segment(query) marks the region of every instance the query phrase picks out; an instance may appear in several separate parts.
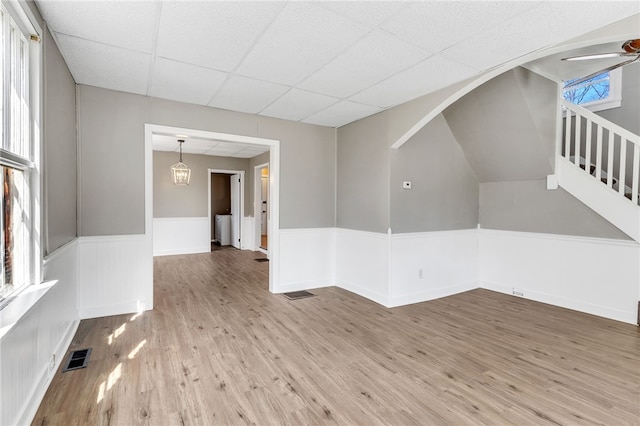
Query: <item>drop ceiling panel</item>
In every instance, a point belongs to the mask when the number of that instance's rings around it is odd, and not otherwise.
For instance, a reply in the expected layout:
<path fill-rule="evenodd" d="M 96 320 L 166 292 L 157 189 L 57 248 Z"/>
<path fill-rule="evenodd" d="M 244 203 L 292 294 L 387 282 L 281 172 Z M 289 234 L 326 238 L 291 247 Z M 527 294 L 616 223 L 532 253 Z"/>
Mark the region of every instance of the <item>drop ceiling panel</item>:
<path fill-rule="evenodd" d="M 343 124 L 347 117 L 358 118 L 368 109 L 370 113 L 413 99 L 496 66 L 640 13 L 640 1 L 576 1 L 410 1 L 370 2 L 340 1 L 286 2 L 131 0 L 65 1 L 36 0 L 77 83 L 280 118 L 318 123 L 334 127 Z M 437 56 L 422 56 L 424 51 Z"/>
<path fill-rule="evenodd" d="M 233 71 L 255 41 L 275 17 L 283 6 L 281 2 L 224 2 L 220 1 L 210 2 L 204 1 L 184 2 L 164 1 L 158 35 L 157 55 L 223 71 Z"/>
<path fill-rule="evenodd" d="M 246 77 L 238 76 L 233 76 L 228 79 L 224 85 L 209 104 L 211 106 L 236 111 L 251 113 L 258 113 L 274 101 L 289 89 L 289 87 L 273 83 L 261 81 Z"/>
<path fill-rule="evenodd" d="M 82 84 L 139 94 L 146 94 L 151 55 L 106 45 L 60 34 L 56 34 L 59 46 L 76 82 Z"/>
<path fill-rule="evenodd" d="M 253 48 L 238 69 L 238 74 L 259 79 L 293 86 L 337 56 L 358 39 L 368 32 L 369 28 L 309 2 L 294 2 L 288 4 Z"/>
<path fill-rule="evenodd" d="M 161 58 L 157 58 L 154 67 L 151 84 L 149 91 L 149 95 L 155 97 L 202 105 L 206 105 L 227 78 L 228 74 L 223 72 L 184 63 Z"/>
<path fill-rule="evenodd" d="M 422 2 L 414 3 L 383 24 L 381 28 L 406 40 L 411 41 L 433 52 L 438 52 L 485 30 L 514 16 L 523 13 L 536 6 L 537 2 L 489 1 L 476 2 L 468 1 L 440 1 L 438 2 Z"/>
<path fill-rule="evenodd" d="M 47 21 L 49 27 L 52 31 L 110 45 L 147 53 L 151 53 L 155 40 L 156 27 L 160 11 L 160 2 L 106 1 L 39 1 L 38 6 Z"/>
<path fill-rule="evenodd" d="M 474 69 L 438 55 L 434 55 L 414 66 L 378 84 L 351 97 L 350 100 L 364 104 L 385 108 L 404 103 L 416 98 L 419 93 L 429 93 L 470 77 L 478 72 Z"/>
<path fill-rule="evenodd" d="M 306 123 L 315 124 L 323 126 L 338 127 L 368 116 L 372 115 L 382 110 L 381 108 L 360 104 L 348 101 L 342 101 L 327 108 L 322 111 L 307 118 L 301 121 Z"/>
<path fill-rule="evenodd" d="M 472 67 L 487 69 L 558 42 L 570 39 L 586 32 L 595 26 L 599 27 L 623 18 L 631 10 L 640 10 L 640 2 L 635 3 L 631 2 L 609 2 L 605 8 L 600 3 L 590 2 L 550 2 L 541 4 L 527 13 L 500 24 L 477 36 L 456 45 L 444 51 L 443 55 Z"/>
<path fill-rule="evenodd" d="M 252 158 L 270 150 L 268 146 L 249 144 L 224 142 L 216 140 L 195 138 L 184 136 L 185 142 L 182 147 L 183 154 L 191 154 L 206 155 L 226 157 Z M 173 135 L 164 135 L 154 134 L 152 138 L 153 151 L 165 151 L 178 153 L 179 149 L 179 145 L 177 141 L 180 137 Z M 176 155 L 176 162 L 178 157 Z"/>
<path fill-rule="evenodd" d="M 376 27 L 397 13 L 402 9 L 407 7 L 406 3 L 398 1 L 388 2 L 390 1 L 332 1 L 328 2 L 318 2 L 318 4 L 325 8 L 359 23 L 372 27 Z"/>
<path fill-rule="evenodd" d="M 329 106 L 338 102 L 340 99 L 297 89 L 292 89 L 268 107 L 263 110 L 259 115 L 263 115 L 297 121 L 316 113 Z"/>
<path fill-rule="evenodd" d="M 429 52 L 381 30 L 375 30 L 356 43 L 336 59 L 299 85 L 300 88 L 341 98 L 345 98 L 421 61 L 430 55 Z"/>

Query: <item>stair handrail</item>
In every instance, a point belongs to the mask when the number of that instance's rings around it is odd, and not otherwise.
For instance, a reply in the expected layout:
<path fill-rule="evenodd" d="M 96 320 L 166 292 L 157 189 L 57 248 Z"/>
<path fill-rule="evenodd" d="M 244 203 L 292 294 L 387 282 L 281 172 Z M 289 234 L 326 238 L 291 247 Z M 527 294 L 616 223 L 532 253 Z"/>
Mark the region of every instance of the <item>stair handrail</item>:
<path fill-rule="evenodd" d="M 563 98 L 561 98 L 559 103 L 567 109 L 578 114 L 583 117 L 610 130 L 631 142 L 640 146 L 640 136 L 606 119 L 583 107 L 570 102 Z"/>
<path fill-rule="evenodd" d="M 612 189 L 617 185 L 617 191 L 621 196 L 629 198 L 633 204 L 637 205 L 640 198 L 640 136 L 618 125 L 595 114 L 591 111 L 560 98 L 560 105 L 564 108 L 566 115 L 564 151 L 561 155 L 570 160 L 571 147 L 575 148 L 573 161 L 577 167 L 581 167 L 581 127 L 582 119 L 586 120 L 587 125 L 586 129 L 584 153 L 584 169 L 587 174 L 592 174 L 592 165 L 591 156 L 592 152 L 593 124 L 596 128 L 595 167 L 595 179 L 600 182 L 603 180 L 603 170 L 606 171 L 606 186 Z M 629 185 L 627 185 L 626 167 L 627 163 L 627 143 L 631 143 L 632 150 L 631 173 Z M 619 148 L 617 180 L 613 177 L 614 165 L 614 146 L 616 142 L 616 134 L 619 138 Z M 608 130 L 607 155 L 606 167 L 603 163 L 603 129 Z M 575 113 L 575 132 L 571 131 L 572 113 Z"/>

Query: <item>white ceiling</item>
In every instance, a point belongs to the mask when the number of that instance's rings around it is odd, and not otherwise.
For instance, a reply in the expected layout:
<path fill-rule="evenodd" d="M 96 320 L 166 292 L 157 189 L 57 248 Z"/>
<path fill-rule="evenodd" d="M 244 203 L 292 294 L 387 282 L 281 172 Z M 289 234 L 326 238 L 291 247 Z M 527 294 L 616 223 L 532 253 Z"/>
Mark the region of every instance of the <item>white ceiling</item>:
<path fill-rule="evenodd" d="M 334 127 L 338 127 L 442 88 L 529 53 L 559 43 L 639 12 L 640 2 L 580 1 L 514 1 L 328 2 L 160 1 L 86 0 L 80 1 L 36 0 L 77 83 L 196 104 Z"/>
<path fill-rule="evenodd" d="M 256 145 L 243 143 L 229 142 L 184 136 L 153 134 L 152 146 L 154 151 L 162 151 L 179 152 L 179 144 L 176 140 L 181 139 L 185 141 L 182 145 L 182 152 L 186 154 L 196 154 L 226 157 L 245 158 L 252 158 L 261 154 L 269 151 L 269 146 L 263 145 Z"/>

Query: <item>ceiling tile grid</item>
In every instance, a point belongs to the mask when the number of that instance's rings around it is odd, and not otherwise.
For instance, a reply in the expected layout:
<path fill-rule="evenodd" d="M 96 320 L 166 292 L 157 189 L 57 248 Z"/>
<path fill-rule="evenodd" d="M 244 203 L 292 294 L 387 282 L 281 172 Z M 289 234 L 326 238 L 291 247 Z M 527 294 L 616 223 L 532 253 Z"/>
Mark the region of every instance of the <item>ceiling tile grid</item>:
<path fill-rule="evenodd" d="M 261 115 L 279 118 L 283 118 L 288 120 L 299 121 L 324 109 L 340 101 L 340 99 L 294 88 L 286 93 L 268 107 L 261 111 Z"/>
<path fill-rule="evenodd" d="M 156 63 L 154 64 L 149 91 L 150 96 L 179 101 L 202 105 L 206 105 L 221 86 L 227 77 L 227 73 L 222 72 L 181 62 L 174 61 L 162 58 L 156 58 Z"/>
<path fill-rule="evenodd" d="M 148 76 L 152 58 L 150 54 L 137 52 L 65 35 L 59 34 L 57 38 L 59 47 L 68 66 L 72 73 L 74 78 L 78 83 L 120 91 L 138 94 L 147 94 Z"/>
<path fill-rule="evenodd" d="M 271 117 L 337 127 L 421 96 L 527 54 L 564 41 L 640 12 L 640 2 L 636 1 L 394 1 L 313 1 L 301 2 L 249 1 L 104 0 L 36 1 L 77 83 Z"/>
<path fill-rule="evenodd" d="M 267 82 L 236 75 L 232 75 L 209 103 L 209 106 L 236 111 L 248 113 L 257 113 L 261 111 L 285 93 L 290 87 L 275 83 Z"/>
<path fill-rule="evenodd" d="M 260 39 L 253 47 L 237 71 L 238 74 L 292 86 L 298 83 L 327 63 L 367 33 L 370 28 L 313 4 L 313 2 L 294 2 L 287 5 Z"/>
<path fill-rule="evenodd" d="M 401 71 L 428 57 L 431 53 L 381 30 L 374 30 L 357 42 L 346 51 L 323 68 L 299 85 L 300 88 L 337 97 L 344 99 Z"/>

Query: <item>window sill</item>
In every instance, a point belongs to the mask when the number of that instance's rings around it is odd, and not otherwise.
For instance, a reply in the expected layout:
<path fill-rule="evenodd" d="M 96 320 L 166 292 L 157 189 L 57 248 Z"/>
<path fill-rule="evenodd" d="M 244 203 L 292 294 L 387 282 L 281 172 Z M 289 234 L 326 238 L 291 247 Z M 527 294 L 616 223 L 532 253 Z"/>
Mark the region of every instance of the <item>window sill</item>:
<path fill-rule="evenodd" d="M 8 302 L 0 312 L 0 341 L 35 307 L 45 294 L 46 294 L 57 284 L 57 280 L 43 282 L 39 284 L 34 284 L 26 287 L 21 291 L 15 295 L 11 296 Z"/>

